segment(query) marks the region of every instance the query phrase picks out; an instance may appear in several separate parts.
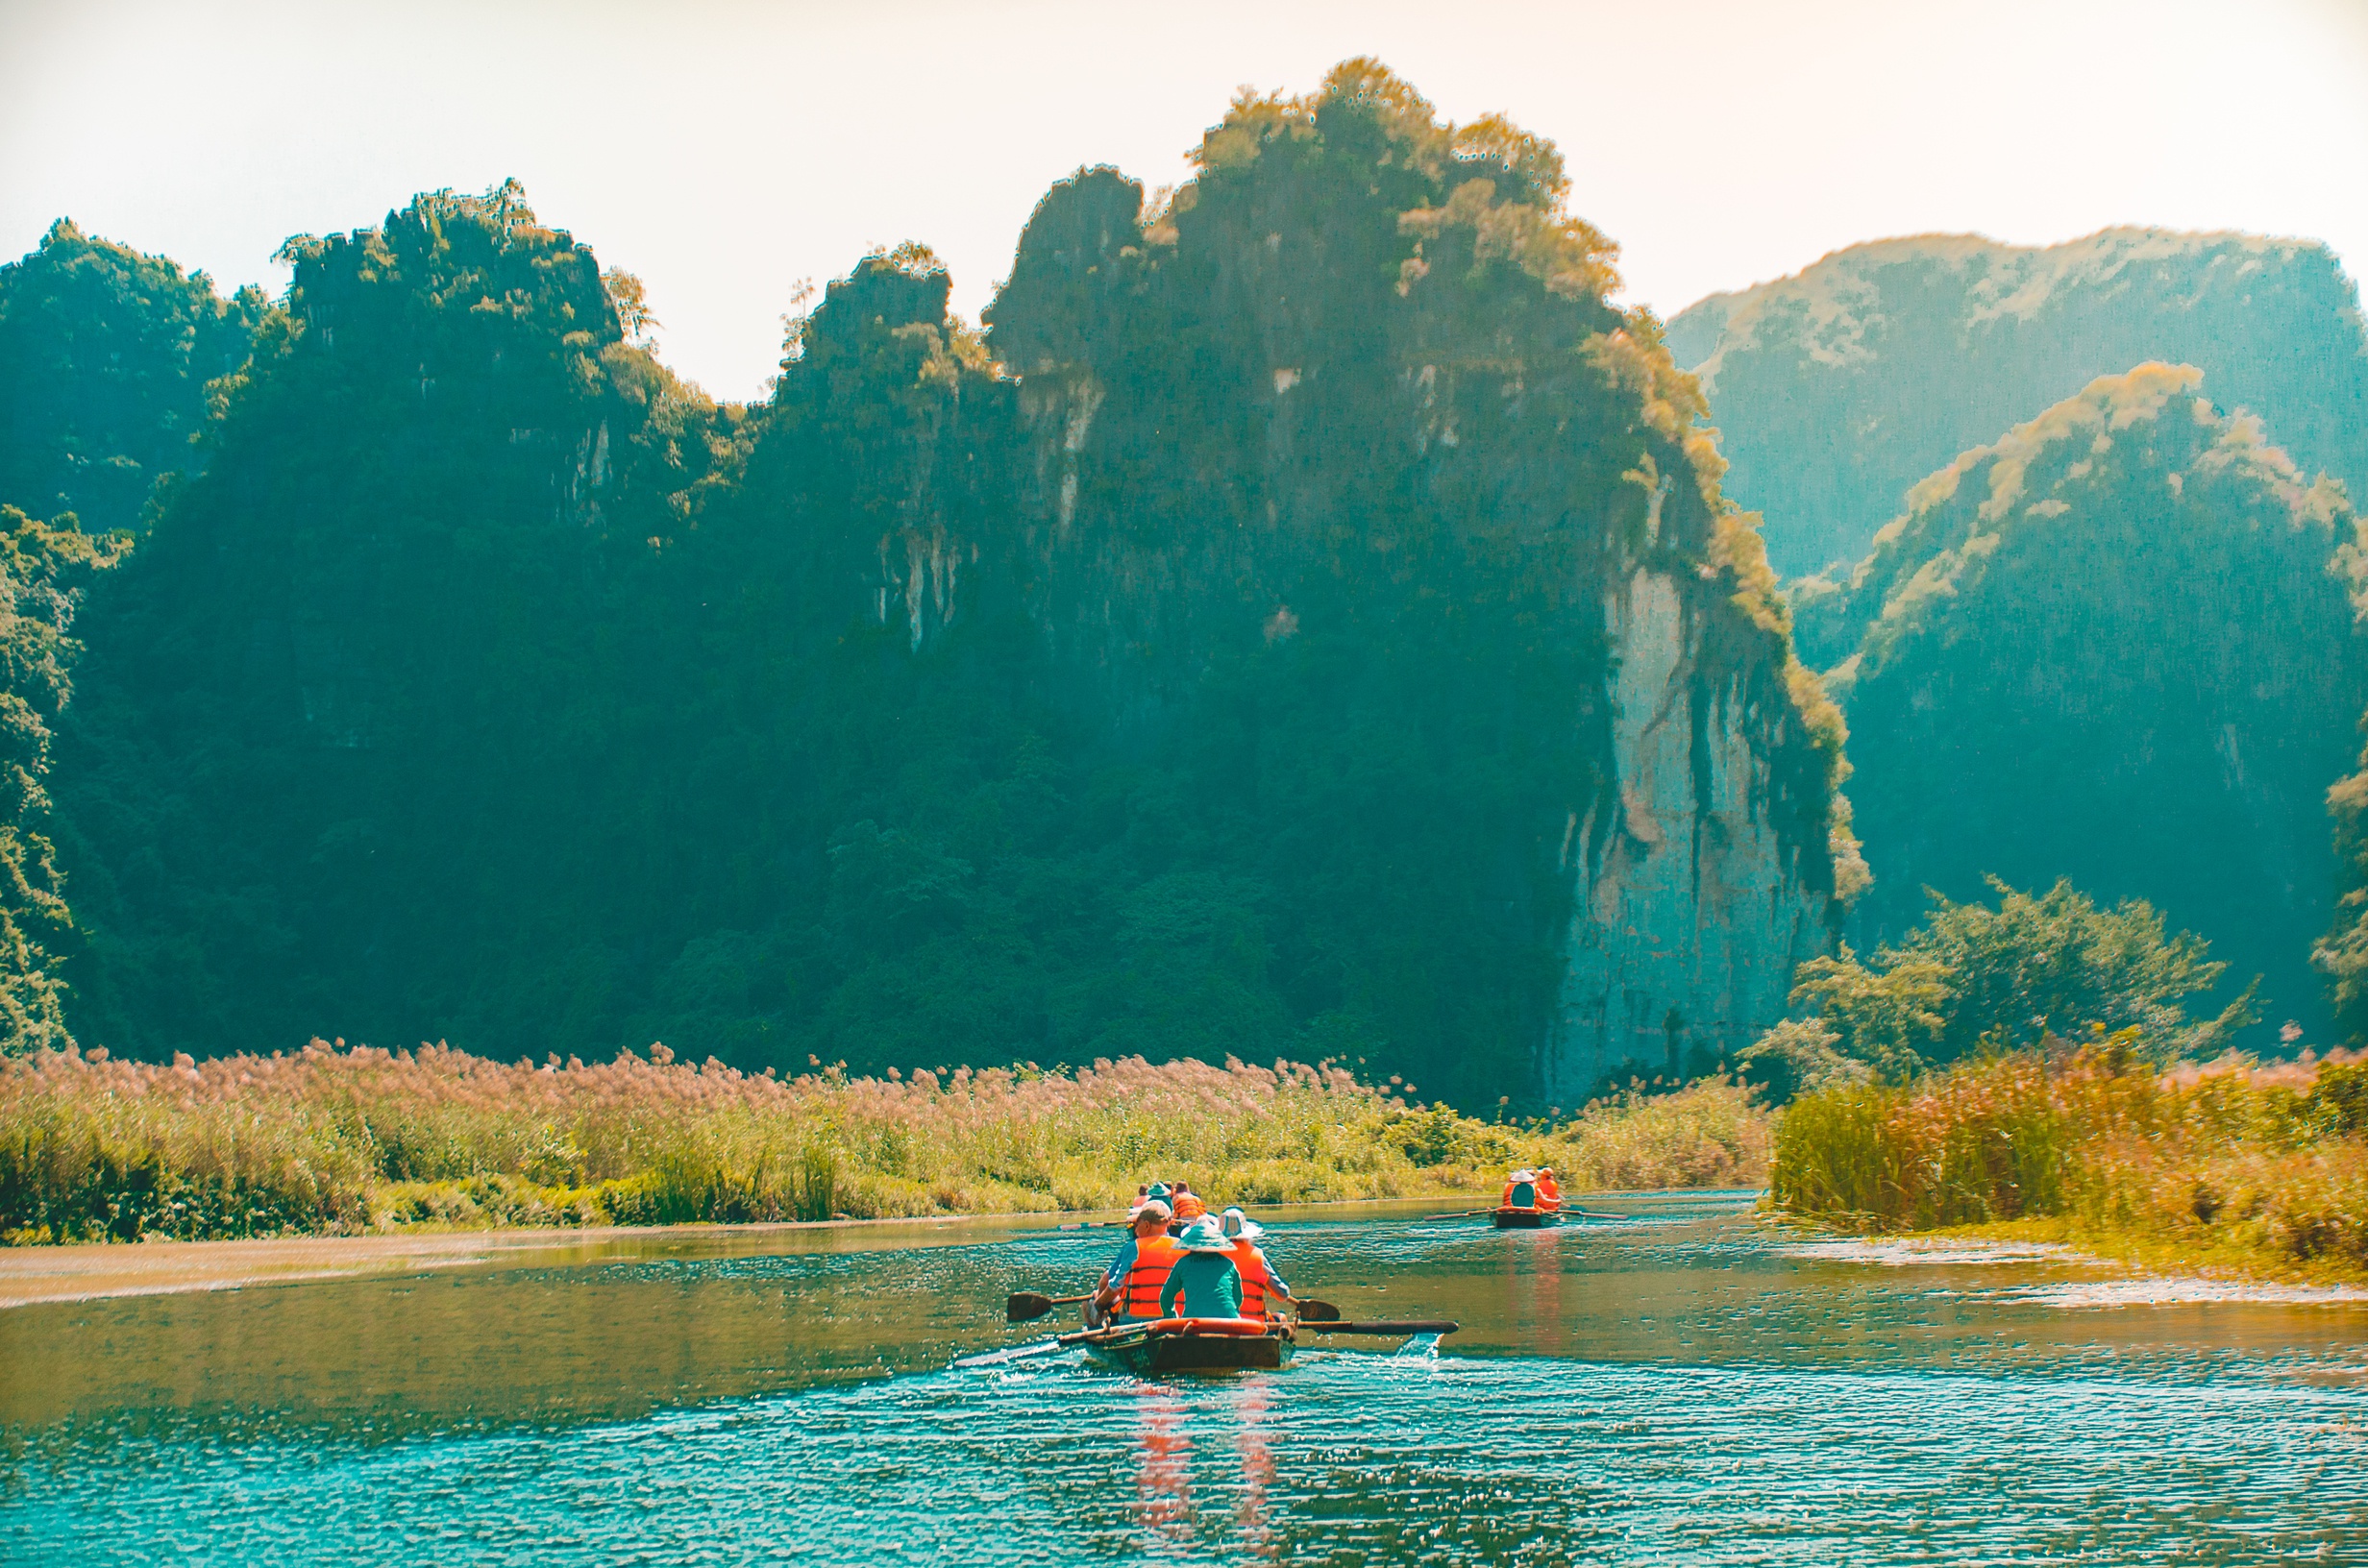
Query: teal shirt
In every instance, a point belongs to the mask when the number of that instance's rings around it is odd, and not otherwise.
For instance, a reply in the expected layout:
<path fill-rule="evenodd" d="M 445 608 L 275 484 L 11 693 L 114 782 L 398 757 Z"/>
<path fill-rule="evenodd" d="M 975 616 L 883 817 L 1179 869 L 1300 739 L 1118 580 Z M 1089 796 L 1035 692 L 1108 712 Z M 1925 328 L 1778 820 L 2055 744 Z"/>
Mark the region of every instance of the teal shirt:
<path fill-rule="evenodd" d="M 1195 1252 L 1186 1254 L 1173 1265 L 1158 1302 L 1162 1316 L 1232 1317 L 1241 1315 L 1241 1284 L 1239 1272 L 1230 1257 L 1221 1253 Z M 1174 1309 L 1180 1293 L 1188 1310 L 1180 1315 Z"/>

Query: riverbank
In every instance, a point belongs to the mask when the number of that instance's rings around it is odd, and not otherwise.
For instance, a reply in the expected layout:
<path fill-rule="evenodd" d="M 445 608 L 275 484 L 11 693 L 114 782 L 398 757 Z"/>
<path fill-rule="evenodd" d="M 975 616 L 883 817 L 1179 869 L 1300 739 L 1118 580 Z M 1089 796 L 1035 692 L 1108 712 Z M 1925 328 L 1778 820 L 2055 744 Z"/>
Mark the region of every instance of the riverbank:
<path fill-rule="evenodd" d="M 2227 1281 L 2345 1291 L 2368 1288 L 2368 1265 L 2343 1256 L 2294 1257 L 2289 1251 L 2253 1239 L 2202 1234 L 2172 1234 L 2098 1226 L 2068 1214 L 2005 1220 L 1911 1234 L 1916 1239 L 1938 1243 L 1982 1242 L 2062 1247 L 2070 1253 L 2164 1280 Z"/>
<path fill-rule="evenodd" d="M 1750 1090 L 1722 1079 L 1600 1101 L 1561 1123 L 1492 1124 L 1418 1100 L 1413 1084 L 1368 1085 L 1338 1065 L 1104 1062 L 1073 1071 L 965 1068 L 853 1080 L 833 1068 L 787 1078 L 675 1062 L 662 1045 L 608 1063 L 501 1064 L 434 1045 L 399 1053 L 315 1043 L 295 1054 L 154 1065 L 111 1062 L 104 1052 L 47 1053 L 0 1066 L 0 1237 L 14 1244 L 380 1234 L 411 1230 L 564 1228 L 1092 1212 L 1123 1207 L 1144 1179 L 1186 1180 L 1212 1201 L 1265 1205 L 1423 1196 L 1449 1199 L 1492 1188 L 1510 1164 L 1554 1164 L 1566 1189 L 1760 1186 L 1767 1164 L 1771 1121 Z"/>
<path fill-rule="evenodd" d="M 626 1247 L 637 1254 L 673 1241 L 705 1251 L 743 1244 L 752 1252 L 778 1246 L 785 1233 L 840 1233 L 852 1246 L 862 1247 L 861 1233 L 926 1229 L 957 1232 L 983 1221 L 964 1215 L 926 1218 L 645 1227 L 599 1226 L 569 1229 L 407 1229 L 380 1234 L 190 1241 L 92 1242 L 0 1249 L 0 1310 L 42 1303 L 198 1292 L 378 1276 L 510 1261 L 537 1263 L 587 1262 Z"/>
<path fill-rule="evenodd" d="M 2078 1052 L 2021 1054 L 1960 1066 L 1907 1086 L 1849 1085 L 1803 1096 L 1786 1110 L 1777 1127 L 1769 1203 L 1778 1211 L 1847 1231 L 2063 1244 L 2154 1271 L 2335 1286 L 2368 1284 L 2368 1065 L 2353 1057 L 2261 1066 L 2237 1057 L 2158 1074 L 2108 1041 Z"/>

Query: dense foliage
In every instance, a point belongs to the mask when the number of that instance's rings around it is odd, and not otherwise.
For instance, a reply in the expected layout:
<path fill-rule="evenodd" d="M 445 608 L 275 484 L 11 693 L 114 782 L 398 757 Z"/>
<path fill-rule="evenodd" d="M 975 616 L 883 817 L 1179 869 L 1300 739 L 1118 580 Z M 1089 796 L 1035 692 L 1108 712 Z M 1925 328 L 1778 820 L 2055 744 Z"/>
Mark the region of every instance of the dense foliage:
<path fill-rule="evenodd" d="M 425 196 L 374 232 L 290 243 L 294 286 L 259 328 L 254 362 L 229 388 L 210 470 L 183 486 L 86 622 L 92 651 L 61 751 L 60 793 L 73 904 L 87 937 L 72 963 L 79 1036 L 165 1052 L 286 1038 L 318 1015 L 382 1026 L 412 996 L 455 998 L 524 958 L 547 988 L 537 1003 L 555 1020 L 582 1004 L 566 969 L 618 902 L 615 779 L 657 759 L 617 753 L 618 713 L 651 697 L 596 677 L 635 669 L 616 641 L 631 635 L 636 567 L 717 459 L 714 411 L 624 342 L 591 257 L 501 191 L 486 199 Z"/>
<path fill-rule="evenodd" d="M 55 857 L 46 780 L 51 769 L 53 727 L 71 694 L 71 667 L 81 647 L 68 633 L 90 575 L 119 561 L 124 542 L 115 536 L 95 541 L 62 518 L 60 527 L 40 524 L 11 505 L 0 504 L 0 1056 L 69 1044 L 64 1013 L 67 996 L 52 949 L 71 936 L 71 919 Z"/>
<path fill-rule="evenodd" d="M 1910 486 L 1963 451 L 2075 394 L 2091 380 L 2152 360 L 2200 366 L 2217 402 L 2259 415 L 2307 474 L 2331 471 L 2359 495 L 2368 484 L 2368 346 L 2356 289 L 2333 255 L 2316 242 L 2125 228 L 2045 249 L 2014 248 L 1966 234 L 1880 240 L 1838 252 L 1791 278 L 1699 302 L 1669 324 L 1679 360 L 1703 376 L 1732 471 L 1727 488 L 1743 504 L 1764 511 L 1769 553 L 1788 576 L 1860 558 Z"/>
<path fill-rule="evenodd" d="M 2368 1042 L 2368 753 L 2362 753 L 2357 771 L 2336 781 L 2329 790 L 2329 805 L 2335 821 L 2336 879 L 2340 891 L 2330 930 L 2313 948 L 2313 964 L 2329 978 L 2338 1034 L 2355 1044 Z"/>
<path fill-rule="evenodd" d="M 1062 183 L 1032 219 L 985 336 L 947 313 L 947 274 L 915 244 L 867 257 L 794 324 L 774 398 L 753 409 L 711 405 L 636 347 L 641 292 L 504 189 L 423 196 L 372 230 L 289 242 L 293 286 L 256 325 L 252 362 L 219 386 L 207 471 L 171 491 L 138 551 L 87 608 L 79 695 L 59 745 L 60 845 L 80 930 L 66 962 L 76 1035 L 153 1061 L 332 1036 L 599 1058 L 655 1040 L 752 1071 L 1193 1055 L 1368 1060 L 1468 1104 L 1527 1099 L 1567 939 L 1575 821 L 1609 821 L 1606 589 L 1648 567 L 1683 583 L 1692 666 L 1747 722 L 1765 776 L 1754 790 L 1804 885 L 1822 897 L 1840 730 L 1796 664 L 1755 534 L 1722 503 L 1698 398 L 1644 318 L 1612 308 L 1609 242 L 1564 211 L 1560 158 L 1499 120 L 1450 127 L 1388 72 L 1353 61 L 1306 99 L 1244 97 L 1200 148 L 1196 179 L 1158 208 L 1107 169 Z"/>
<path fill-rule="evenodd" d="M 1992 880 L 1997 905 L 1938 900 L 1928 919 L 1864 962 L 1844 945 L 1838 957 L 1814 959 L 1800 966 L 1791 1000 L 1805 1015 L 1780 1025 L 1739 1055 L 1781 1096 L 1839 1082 L 1909 1083 L 1935 1066 L 2109 1030 L 2148 1061 L 2160 1065 L 2217 1053 L 2251 1017 L 2250 988 L 2208 1021 L 2190 1018 L 2186 1000 L 2211 990 L 2226 968 L 2191 932 L 2166 933 L 2161 916 L 2141 900 L 2103 910 L 2065 881 L 2035 896 Z"/>
<path fill-rule="evenodd" d="M 1766 1163 L 1768 1121 L 1749 1092 L 1724 1080 L 1703 1081 L 1673 1096 L 1612 1098 L 1559 1125 L 1503 1126 L 1408 1102 L 1394 1085 L 1364 1084 L 1341 1068 L 1104 1061 L 1071 1074 L 1023 1067 L 851 1079 L 836 1070 L 787 1078 L 675 1063 L 666 1047 L 603 1064 L 506 1065 L 433 1046 L 394 1054 L 312 1042 L 300 1052 L 146 1066 L 66 1050 L 0 1063 L 0 1244 L 366 1231 L 418 1225 L 733 1222 L 1121 1207 L 1145 1172 L 1186 1181 L 1217 1201 L 1259 1204 L 1492 1188 L 1509 1164 L 1554 1164 L 1571 1188 L 1756 1183 Z"/>
<path fill-rule="evenodd" d="M 1922 481 L 1855 571 L 1795 585 L 1797 634 L 1851 720 L 1857 829 L 1872 846 L 1877 881 L 1856 909 L 1854 935 L 1864 948 L 1894 940 L 1921 917 L 1928 888 L 1959 900 L 1977 895 L 1991 873 L 2020 887 L 2047 887 L 2062 877 L 2105 899 L 2145 898 L 2172 924 L 2203 935 L 2228 966 L 2222 1002 L 2258 975 L 2263 1017 L 2323 1041 L 2331 1024 L 2308 951 L 2330 923 L 2334 870 L 2323 797 L 2356 746 L 2354 724 L 2368 697 L 2368 656 L 2356 617 L 2358 521 L 2336 484 L 2304 477 L 2252 418 L 2224 415 L 2201 397 L 2193 368 L 2148 365 L 2097 382 Z"/>
<path fill-rule="evenodd" d="M 171 261 L 84 234 L 72 222 L 60 218 L 30 256 L 0 268 L 0 501 L 40 518 L 71 512 L 93 533 L 135 527 L 157 479 L 200 465 L 193 445 L 205 427 L 210 382 L 234 374 L 247 357 L 249 338 L 267 306 L 259 292 L 249 287 L 228 301 L 217 297 L 206 274 L 185 275 Z"/>

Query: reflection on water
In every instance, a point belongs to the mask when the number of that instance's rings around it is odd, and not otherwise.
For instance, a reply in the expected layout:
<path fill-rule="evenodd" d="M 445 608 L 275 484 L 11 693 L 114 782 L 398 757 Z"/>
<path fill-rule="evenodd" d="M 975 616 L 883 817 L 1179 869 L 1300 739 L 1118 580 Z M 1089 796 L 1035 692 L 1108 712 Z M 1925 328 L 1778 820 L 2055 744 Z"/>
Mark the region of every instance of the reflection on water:
<path fill-rule="evenodd" d="M 1271 1247 L 1294 1282 L 1358 1316 L 1457 1316 L 1467 1327 L 1434 1355 L 1311 1344 L 1284 1373 L 1147 1384 L 1064 1356 L 949 1372 L 954 1354 L 1040 1335 L 998 1321 L 1005 1289 L 1073 1286 L 1098 1269 L 1117 1233 L 970 1225 L 879 1251 L 879 1231 L 715 1238 L 423 1276 L 0 1312 L 0 1414 L 12 1450 L 0 1508 L 0 1556 L 12 1561 L 870 1561 L 1419 1563 L 2368 1560 L 2368 1305 L 2256 1300 L 2068 1307 L 2110 1273 L 2050 1257 L 1929 1262 L 1802 1246 L 1755 1225 L 1742 1199 L 1640 1201 L 1628 1223 L 1501 1235 L 1468 1223 L 1311 1213 L 1276 1226 Z"/>

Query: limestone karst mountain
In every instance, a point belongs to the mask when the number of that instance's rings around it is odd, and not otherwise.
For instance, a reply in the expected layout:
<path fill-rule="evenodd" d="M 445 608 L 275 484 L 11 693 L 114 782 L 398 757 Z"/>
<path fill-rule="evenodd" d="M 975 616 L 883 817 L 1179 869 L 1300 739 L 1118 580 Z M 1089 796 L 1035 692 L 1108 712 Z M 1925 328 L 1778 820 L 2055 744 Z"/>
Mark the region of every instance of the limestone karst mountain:
<path fill-rule="evenodd" d="M 1467 1103 L 1574 1104 L 1608 1075 L 1699 1066 L 1778 1017 L 1793 965 L 1831 941 L 1839 726 L 1791 649 L 1756 534 L 1724 504 L 1699 402 L 1646 319 L 1610 306 L 1611 244 L 1566 211 L 1560 157 L 1498 119 L 1456 128 L 1378 65 L 1352 61 L 1306 98 L 1242 98 L 1198 149 L 1195 179 L 1159 206 L 1112 171 L 1082 171 L 1044 199 L 981 335 L 948 313 L 945 271 L 918 245 L 866 258 L 797 325 L 770 404 L 717 408 L 629 344 L 590 251 L 536 221 L 517 191 L 423 197 L 372 231 L 291 242 L 296 282 L 223 396 L 209 469 L 174 494 L 133 559 L 94 593 L 81 629 L 90 647 L 59 749 L 62 847 L 84 939 L 68 965 L 84 1036 L 142 1054 L 298 1042 L 308 1033 L 588 1056 L 654 1039 L 752 1066 L 1081 1060 L 1124 1053 L 1354 1058 Z"/>
<path fill-rule="evenodd" d="M 2260 973 L 2265 1025 L 2248 1043 L 2275 1050 L 2275 1027 L 2290 1019 L 2325 1041 L 2331 1022 L 2308 951 L 2331 920 L 2334 875 L 2325 795 L 2356 747 L 2355 724 L 2368 698 L 2356 516 L 2335 483 L 2303 472 L 2257 420 L 2208 402 L 2210 378 L 2193 367 L 2148 364 L 2092 384 L 1921 480 L 1855 571 L 1795 587 L 1800 644 L 1848 715 L 1856 772 L 1850 789 L 1878 879 L 1856 912 L 1853 937 L 1863 948 L 1915 921 L 1927 885 L 1960 900 L 1981 895 L 1986 873 L 2028 889 L 2064 878 L 2100 898 L 2141 897 L 2209 941 L 2232 990 Z"/>
<path fill-rule="evenodd" d="M 1787 279 L 1699 301 L 1669 323 L 1674 355 L 1701 376 L 1730 468 L 1725 490 L 1741 505 L 1762 510 L 1769 557 L 1788 577 L 1861 557 L 1908 487 L 1965 451 L 2076 393 L 2092 380 L 2154 360 L 2201 367 L 2217 404 L 2259 414 L 2304 473 L 2333 472 L 2358 496 L 2368 484 L 2368 350 L 2356 285 L 2322 244 L 2243 234 L 2117 228 L 2052 248 L 2010 247 L 1971 235 L 1924 235 L 1854 245 Z"/>

